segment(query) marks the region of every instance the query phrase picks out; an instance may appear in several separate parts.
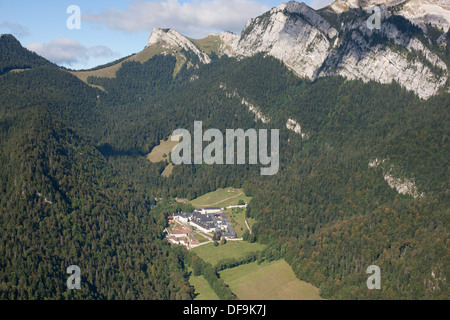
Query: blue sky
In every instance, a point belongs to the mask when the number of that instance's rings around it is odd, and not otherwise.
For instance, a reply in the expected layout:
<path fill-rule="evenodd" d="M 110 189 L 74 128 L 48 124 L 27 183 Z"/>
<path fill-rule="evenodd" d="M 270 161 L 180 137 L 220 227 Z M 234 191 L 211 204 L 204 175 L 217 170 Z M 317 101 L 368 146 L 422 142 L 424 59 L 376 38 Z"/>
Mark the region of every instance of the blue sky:
<path fill-rule="evenodd" d="M 142 50 L 145 46 L 153 27 L 172 28 L 185 35 L 195 38 L 202 38 L 213 32 L 227 30 L 239 33 L 248 19 L 254 17 L 287 0 L 141 0 L 29 0 L 0 0 L 0 33 L 11 33 L 25 46 L 58 64 L 75 69 L 90 68 Z M 81 28 L 70 30 L 65 23 L 71 15 L 66 9 L 72 5 L 79 6 L 81 13 Z M 308 0 L 304 2 L 315 8 L 319 8 L 333 1 L 330 0 Z"/>

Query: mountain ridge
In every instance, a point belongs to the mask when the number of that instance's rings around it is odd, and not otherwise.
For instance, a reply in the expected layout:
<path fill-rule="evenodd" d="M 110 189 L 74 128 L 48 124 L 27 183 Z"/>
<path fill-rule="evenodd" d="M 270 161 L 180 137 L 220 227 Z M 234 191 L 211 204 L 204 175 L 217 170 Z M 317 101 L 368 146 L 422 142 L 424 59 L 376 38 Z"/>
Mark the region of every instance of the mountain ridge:
<path fill-rule="evenodd" d="M 144 62 L 157 53 L 171 54 L 177 57 L 179 67 L 189 62 L 182 50 L 191 52 L 198 58 L 198 62 L 190 63 L 195 67 L 196 63 L 209 64 L 214 55 L 220 57 L 227 56 L 239 59 L 263 52 L 280 60 L 300 77 L 313 81 L 321 77 L 339 75 L 349 79 L 359 79 L 366 82 L 373 81 L 385 84 L 397 82 L 403 87 L 414 92 L 422 99 L 427 99 L 442 91 L 450 91 L 449 70 L 450 59 L 449 44 L 450 38 L 448 34 L 431 27 L 421 28 L 400 14 L 398 5 L 411 5 L 411 1 L 348 1 L 340 0 L 320 10 L 314 10 L 305 4 L 294 1 L 283 3 L 258 17 L 248 20 L 240 35 L 226 31 L 198 40 L 191 39 L 172 29 L 154 29 L 143 52 L 153 49 L 154 53 L 145 55 L 145 59 L 135 59 L 136 54 L 125 61 L 136 60 Z M 368 28 L 367 22 L 371 15 L 360 7 L 362 3 L 365 7 L 376 4 L 381 8 L 381 26 L 379 30 Z M 347 4 L 347 10 L 339 12 L 334 9 L 339 4 Z M 439 0 L 433 0 L 434 5 L 440 8 L 446 17 L 446 6 L 439 7 Z M 75 74 L 86 81 L 88 73 L 80 73 Z M 116 65 L 109 68 L 113 71 L 112 77 L 120 66 Z M 95 77 L 102 72 L 93 72 Z"/>
<path fill-rule="evenodd" d="M 228 42 L 232 44 L 232 56 L 249 56 L 259 52 L 265 52 L 279 59 L 300 76 L 313 80 L 323 76 L 340 75 L 350 79 L 372 80 L 382 83 L 389 83 L 396 81 L 409 90 L 413 91 L 423 99 L 427 99 L 445 87 L 448 79 L 448 67 L 441 57 L 431 51 L 424 42 L 423 35 L 409 34 L 408 21 L 398 22 L 385 5 L 381 6 L 382 21 L 380 30 L 370 30 L 367 26 L 368 15 L 363 11 L 353 11 L 354 19 L 343 19 L 339 30 L 332 27 L 323 17 L 303 3 L 291 1 L 277 7 L 257 18 L 249 20 L 240 37 L 236 35 L 234 39 Z M 338 20 L 344 15 L 337 15 Z"/>

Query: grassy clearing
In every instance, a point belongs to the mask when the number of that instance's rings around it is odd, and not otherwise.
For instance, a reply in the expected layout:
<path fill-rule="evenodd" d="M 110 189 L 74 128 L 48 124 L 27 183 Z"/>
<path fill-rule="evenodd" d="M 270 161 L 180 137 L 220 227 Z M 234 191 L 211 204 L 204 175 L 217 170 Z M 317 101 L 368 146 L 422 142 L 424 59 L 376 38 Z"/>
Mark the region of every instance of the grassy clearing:
<path fill-rule="evenodd" d="M 242 238 L 244 233 L 244 232 L 248 230 L 246 225 L 245 222 L 245 208 L 233 208 L 225 211 L 225 213 L 230 221 L 232 226 L 236 233 L 238 238 Z"/>
<path fill-rule="evenodd" d="M 191 276 L 189 279 L 190 284 L 195 288 L 195 292 L 196 296 L 193 300 L 219 300 L 218 296 L 216 294 L 210 286 L 209 284 L 203 276 Z"/>
<path fill-rule="evenodd" d="M 161 54 L 172 54 L 176 57 L 177 61 L 174 71 L 173 76 L 174 78 L 176 76 L 186 62 L 187 58 L 171 49 L 167 49 L 158 44 L 154 44 L 146 48 L 142 51 L 114 65 L 103 68 L 98 70 L 88 71 L 71 71 L 70 73 L 78 77 L 78 78 L 88 84 L 87 80 L 90 76 L 104 78 L 116 78 L 117 71 L 121 68 L 124 62 L 134 61 L 138 62 L 143 63 L 149 60 L 156 55 Z M 102 87 L 89 84 L 92 86 L 100 89 L 104 91 L 106 90 Z"/>
<path fill-rule="evenodd" d="M 201 234 L 195 231 L 192 232 L 195 238 L 201 243 L 207 242 L 210 241 L 210 240 Z"/>
<path fill-rule="evenodd" d="M 252 198 L 245 195 L 242 189 L 227 188 L 225 189 L 221 188 L 217 190 L 204 195 L 191 201 L 190 201 L 192 205 L 199 208 L 206 207 L 224 207 L 238 204 L 239 200 L 243 200 L 243 201 L 248 203 Z"/>
<path fill-rule="evenodd" d="M 150 162 L 157 163 L 163 161 L 169 161 L 169 156 L 174 147 L 179 143 L 176 141 L 171 141 L 171 136 L 166 140 L 161 140 L 159 145 L 154 148 L 153 149 L 146 157 Z"/>
<path fill-rule="evenodd" d="M 152 152 L 147 155 L 146 158 L 153 163 L 164 162 L 169 162 L 170 158 L 170 154 L 173 149 L 178 143 L 177 141 L 173 142 L 170 135 L 167 141 L 161 140 L 159 145 L 153 148 Z M 172 175 L 175 166 L 170 162 L 160 176 L 167 177 Z"/>
<path fill-rule="evenodd" d="M 26 71 L 31 70 L 31 68 L 26 68 L 28 69 L 13 69 L 8 72 L 14 73 L 18 73 Z"/>
<path fill-rule="evenodd" d="M 192 273 L 193 271 L 191 267 L 187 270 L 191 272 L 191 276 L 189 278 L 189 282 L 194 288 L 196 296 L 195 296 L 194 300 L 220 300 L 216 293 L 213 290 L 207 281 L 202 275 L 200 276 L 193 276 Z"/>
<path fill-rule="evenodd" d="M 167 178 L 171 176 L 173 172 L 173 170 L 175 166 L 171 163 L 169 163 L 165 169 L 161 174 L 161 176 Z"/>
<path fill-rule="evenodd" d="M 157 45 L 153 45 L 140 52 L 116 64 L 102 69 L 91 71 L 75 71 L 71 73 L 78 77 L 81 81 L 87 82 L 87 78 L 91 76 L 97 77 L 108 78 L 115 78 L 117 71 L 121 68 L 123 63 L 129 61 L 135 61 L 143 63 L 147 61 L 157 54 L 161 54 L 164 50 L 161 46 Z"/>
<path fill-rule="evenodd" d="M 116 73 L 121 67 L 123 62 L 118 63 L 118 64 L 104 68 L 99 70 L 91 71 L 73 71 L 69 72 L 76 76 L 81 80 L 87 83 L 87 81 L 88 77 L 92 76 L 96 77 L 109 78 L 114 78 L 116 77 Z"/>
<path fill-rule="evenodd" d="M 262 251 L 266 246 L 258 243 L 252 243 L 241 241 L 228 241 L 225 245 L 221 245 L 217 247 L 214 246 L 213 243 L 203 245 L 192 249 L 197 255 L 205 261 L 212 264 L 214 266 L 221 260 L 228 258 L 235 258 L 237 259 L 245 257 L 248 253 L 256 251 Z"/>
<path fill-rule="evenodd" d="M 220 37 L 216 35 L 210 35 L 202 39 L 193 39 L 189 38 L 198 48 L 205 52 L 209 55 L 214 52 L 215 54 L 219 55 L 219 51 L 221 43 L 222 43 Z"/>
<path fill-rule="evenodd" d="M 259 265 L 255 262 L 230 269 L 223 270 L 220 274 L 221 277 L 230 288 L 237 296 L 241 300 L 320 300 L 319 289 L 303 281 L 298 280 L 289 265 L 284 260 L 280 260 L 272 262 L 264 262 Z"/>

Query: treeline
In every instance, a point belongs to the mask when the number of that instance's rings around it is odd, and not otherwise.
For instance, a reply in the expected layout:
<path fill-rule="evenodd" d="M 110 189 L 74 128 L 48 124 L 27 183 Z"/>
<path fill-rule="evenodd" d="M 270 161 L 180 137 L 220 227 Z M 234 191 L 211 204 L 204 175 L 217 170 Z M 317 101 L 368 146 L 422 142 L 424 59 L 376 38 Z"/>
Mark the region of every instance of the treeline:
<path fill-rule="evenodd" d="M 221 300 L 233 300 L 237 298 L 231 290 L 220 277 L 220 271 L 227 269 L 236 267 L 254 262 L 260 264 L 265 261 L 275 261 L 281 259 L 283 259 L 285 254 L 279 245 L 275 244 L 271 244 L 261 251 L 250 252 L 239 258 L 228 258 L 218 261 L 214 266 L 211 264 L 206 262 L 192 251 L 190 251 L 185 257 L 185 263 L 192 268 L 192 276 L 204 276 L 213 290 Z"/>
<path fill-rule="evenodd" d="M 214 266 L 214 268 L 217 273 L 221 271 L 229 268 L 233 268 L 241 265 L 250 263 L 256 261 L 261 257 L 259 252 L 255 251 L 257 252 L 252 252 L 248 253 L 243 257 L 239 259 L 233 258 L 229 258 L 221 260 Z"/>
<path fill-rule="evenodd" d="M 25 299 L 193 299 L 193 290 L 188 281 L 188 277 L 178 250 L 170 247 L 164 237 L 159 214 L 150 210 L 155 198 L 139 191 L 133 182 L 115 170 L 89 140 L 89 134 L 82 138 L 80 127 L 89 128 L 96 119 L 88 112 L 97 102 L 98 90 L 90 88 L 68 73 L 47 67 L 37 67 L 29 71 L 15 74 L 10 73 L 0 77 L 0 265 L 0 299 L 20 300 Z M 81 290 L 69 291 L 65 283 L 69 276 L 65 271 L 72 264 L 81 268 Z"/>
<path fill-rule="evenodd" d="M 236 267 L 254 262 L 260 264 L 265 261 L 269 262 L 279 260 L 285 258 L 285 252 L 278 243 L 272 243 L 261 251 L 250 252 L 240 258 L 228 258 L 218 261 L 214 267 L 214 270 L 218 273 L 223 270 Z M 244 238 L 245 242 L 247 240 Z"/>
<path fill-rule="evenodd" d="M 130 181 L 122 180 L 98 152 L 49 115 L 45 107 L 28 108 L 11 118 L 3 119 L 11 121 L 7 131 L 2 124 L 1 154 L 0 241 L 0 299 L 191 299 L 192 295 L 183 267 L 176 253 L 163 238 L 163 228 L 157 224 L 158 216 L 154 217 L 149 209 L 148 196 L 137 193 Z M 81 268 L 82 290 L 71 292 L 66 288 L 66 268 L 71 265 L 77 265 Z"/>
<path fill-rule="evenodd" d="M 0 36 L 0 76 L 12 70 L 17 69 L 29 69 L 34 67 L 45 66 L 52 66 L 57 69 L 57 66 L 33 52 L 30 51 L 22 47 L 19 41 L 9 34 L 5 34 Z"/>
<path fill-rule="evenodd" d="M 193 276 L 203 276 L 207 281 L 210 286 L 217 295 L 221 300 L 234 300 L 238 298 L 235 295 L 219 276 L 217 271 L 211 264 L 206 262 L 191 251 L 189 254 L 187 263 L 193 270 Z"/>

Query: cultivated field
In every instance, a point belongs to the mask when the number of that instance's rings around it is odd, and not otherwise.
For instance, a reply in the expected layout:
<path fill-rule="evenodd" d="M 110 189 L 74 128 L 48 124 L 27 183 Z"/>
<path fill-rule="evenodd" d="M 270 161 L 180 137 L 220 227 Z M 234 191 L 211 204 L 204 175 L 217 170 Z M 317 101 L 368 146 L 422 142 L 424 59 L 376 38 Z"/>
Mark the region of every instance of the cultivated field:
<path fill-rule="evenodd" d="M 272 262 L 264 262 L 259 265 L 255 262 L 230 269 L 223 270 L 220 274 L 221 277 L 230 288 L 237 296 L 240 300 L 316 300 L 321 299 L 319 295 L 319 289 L 303 281 L 298 280 L 289 265 L 283 260 L 279 260 Z"/>
<path fill-rule="evenodd" d="M 243 200 L 243 201 L 248 203 L 252 198 L 246 196 L 242 189 L 227 188 L 225 189 L 221 188 L 213 192 L 208 193 L 200 197 L 190 201 L 192 205 L 198 208 L 209 207 L 225 207 L 238 204 L 239 200 Z"/>
<path fill-rule="evenodd" d="M 192 249 L 197 255 L 205 261 L 212 264 L 214 266 L 221 260 L 228 258 L 234 258 L 238 259 L 246 256 L 248 253 L 256 251 L 262 251 L 266 246 L 258 243 L 252 243 L 241 241 L 229 241 L 224 245 L 220 245 L 216 248 L 212 243 L 203 245 Z"/>

